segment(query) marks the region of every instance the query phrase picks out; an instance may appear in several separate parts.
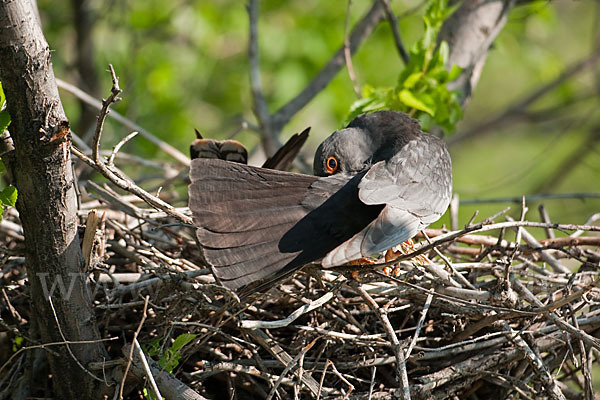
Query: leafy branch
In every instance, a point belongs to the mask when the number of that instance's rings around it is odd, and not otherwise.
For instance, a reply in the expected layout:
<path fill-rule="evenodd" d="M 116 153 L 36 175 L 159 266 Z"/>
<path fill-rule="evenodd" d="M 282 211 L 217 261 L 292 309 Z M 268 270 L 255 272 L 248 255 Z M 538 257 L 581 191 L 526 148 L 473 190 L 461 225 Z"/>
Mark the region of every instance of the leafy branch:
<path fill-rule="evenodd" d="M 405 112 L 420 120 L 423 129 L 429 131 L 434 124 L 451 133 L 462 115 L 457 92 L 448 90 L 446 84 L 457 78 L 461 72 L 461 68 L 455 65 L 448 71 L 446 67 L 449 55 L 449 46 L 444 40 L 438 46 L 437 37 L 443 23 L 455 10 L 457 6 L 448 6 L 448 0 L 429 0 L 424 17 L 425 30 L 422 38 L 409 51 L 409 61 L 400 74 L 396 86 L 375 88 L 369 85 L 365 85 L 362 91 L 363 97 L 355 102 L 351 107 L 347 120 L 351 120 L 361 113 L 387 109 L 391 109 Z"/>

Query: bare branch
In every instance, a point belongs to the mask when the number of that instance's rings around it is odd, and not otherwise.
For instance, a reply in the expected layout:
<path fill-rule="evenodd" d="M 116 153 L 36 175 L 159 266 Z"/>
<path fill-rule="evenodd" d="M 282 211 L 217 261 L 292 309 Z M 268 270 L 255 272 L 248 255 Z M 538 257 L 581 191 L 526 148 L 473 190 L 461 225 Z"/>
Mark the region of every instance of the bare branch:
<path fill-rule="evenodd" d="M 253 110 L 261 127 L 263 145 L 268 156 L 272 155 L 280 145 L 279 138 L 279 130 L 272 127 L 272 120 L 265 99 L 263 95 L 260 74 L 259 51 L 258 44 L 258 24 L 259 4 L 258 0 L 250 0 L 249 4 L 247 8 L 249 16 L 249 36 L 248 51 L 250 74 L 250 83 L 253 102 Z"/>
<path fill-rule="evenodd" d="M 137 131 L 145 138 L 183 165 L 188 166 L 190 165 L 190 161 L 189 157 L 167 143 L 160 139 L 155 135 L 146 129 L 113 110 L 109 115 L 113 119 L 117 121 L 132 131 Z M 62 80 L 57 78 L 56 80 L 58 87 L 72 94 L 87 104 L 99 110 L 102 110 L 102 103 L 77 87 Z"/>
<path fill-rule="evenodd" d="M 599 45 L 591 55 L 567 67 L 559 76 L 528 94 L 504 111 L 497 115 L 461 133 L 456 134 L 449 138 L 448 145 L 451 146 L 468 139 L 497 129 L 509 123 L 517 117 L 523 114 L 528 107 L 567 80 L 586 70 L 595 66 L 600 59 L 600 47 Z"/>
<path fill-rule="evenodd" d="M 313 79 L 299 94 L 278 110 L 273 116 L 274 129 L 278 131 L 299 111 L 309 102 L 322 90 L 326 87 L 339 71 L 345 65 L 344 46 L 341 46 L 319 73 Z M 350 53 L 354 54 L 363 41 L 370 35 L 375 27 L 383 20 L 385 12 L 384 8 L 379 0 L 375 0 L 370 9 L 365 15 L 357 24 L 350 35 L 349 42 Z"/>
<path fill-rule="evenodd" d="M 352 0 L 348 0 L 346 11 L 346 14 L 344 26 L 344 56 L 347 69 L 349 77 L 351 81 L 355 92 L 357 97 L 361 98 L 361 93 L 360 88 L 356 80 L 356 77 L 353 66 L 352 61 L 349 42 L 349 27 L 351 10 Z"/>
<path fill-rule="evenodd" d="M 398 21 L 391 8 L 388 0 L 378 0 L 382 2 L 385 9 L 386 17 L 392 31 L 395 44 L 398 52 L 405 65 L 409 63 L 410 59 L 409 55 L 404 47 L 399 28 Z"/>

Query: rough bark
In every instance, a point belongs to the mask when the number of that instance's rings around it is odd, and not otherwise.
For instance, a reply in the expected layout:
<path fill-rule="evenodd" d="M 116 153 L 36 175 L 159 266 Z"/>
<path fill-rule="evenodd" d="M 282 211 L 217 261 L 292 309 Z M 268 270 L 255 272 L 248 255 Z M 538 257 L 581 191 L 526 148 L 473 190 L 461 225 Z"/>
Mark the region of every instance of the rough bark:
<path fill-rule="evenodd" d="M 77 209 L 70 155 L 70 140 L 48 140 L 56 128 L 67 121 L 59 97 L 50 60 L 50 49 L 37 22 L 31 2 L 2 0 L 0 4 L 0 78 L 6 95 L 8 108 L 12 121 L 10 128 L 15 147 L 11 170 L 19 195 L 17 205 L 25 236 L 27 270 L 30 288 L 33 315 L 43 343 L 99 339 L 82 270 L 83 259 L 77 234 Z M 103 344 L 97 343 L 52 346 L 53 352 L 47 352 L 55 390 L 55 398 L 68 399 L 87 399 L 100 398 L 107 389 L 101 381 L 94 378 L 82 368 L 90 362 L 108 358 Z M 56 312 L 56 319 L 48 297 L 50 296 Z M 48 136 L 42 133 L 41 129 L 48 132 Z"/>
<path fill-rule="evenodd" d="M 450 52 L 448 66 L 457 65 L 463 68 L 463 72 L 460 77 L 449 85 L 449 89 L 457 89 L 461 91 L 462 95 L 460 99 L 463 108 L 467 105 L 478 81 L 490 47 L 497 36 L 505 25 L 507 14 L 514 5 L 516 0 L 464 0 L 459 7 L 444 23 L 438 39 L 445 41 L 449 44 Z"/>

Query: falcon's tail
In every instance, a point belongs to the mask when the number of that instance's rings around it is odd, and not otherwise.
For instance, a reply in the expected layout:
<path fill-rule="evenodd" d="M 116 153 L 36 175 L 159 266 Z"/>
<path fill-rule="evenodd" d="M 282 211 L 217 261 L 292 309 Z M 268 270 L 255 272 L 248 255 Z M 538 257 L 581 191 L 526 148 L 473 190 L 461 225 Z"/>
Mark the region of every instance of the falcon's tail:
<path fill-rule="evenodd" d="M 189 204 L 197 230 L 197 237 L 201 245 L 204 258 L 222 284 L 231 289 L 236 289 L 268 278 L 267 282 L 279 279 L 302 266 L 293 264 L 297 253 L 282 253 L 278 246 L 283 235 L 308 213 L 301 203 L 310 186 L 318 177 L 264 169 L 212 159 L 197 159 L 192 161 L 190 174 L 191 184 L 189 188 Z"/>

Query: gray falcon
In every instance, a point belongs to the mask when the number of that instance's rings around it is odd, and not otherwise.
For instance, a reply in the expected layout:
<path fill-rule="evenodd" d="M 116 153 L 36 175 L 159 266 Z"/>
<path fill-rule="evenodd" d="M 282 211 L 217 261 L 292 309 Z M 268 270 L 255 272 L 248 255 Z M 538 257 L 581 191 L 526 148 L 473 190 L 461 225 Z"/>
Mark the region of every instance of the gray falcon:
<path fill-rule="evenodd" d="M 417 121 L 402 112 L 379 111 L 358 116 L 344 129 L 334 132 L 317 148 L 313 167 L 315 176 L 266 169 L 215 159 L 196 159 L 192 161 L 190 174 L 189 203 L 203 257 L 218 281 L 243 295 L 266 289 L 309 263 L 319 261 L 324 268 L 342 265 L 350 261 L 380 253 L 411 238 L 421 230 L 441 217 L 449 205 L 452 191 L 452 173 L 450 156 L 442 140 L 421 130 Z"/>

